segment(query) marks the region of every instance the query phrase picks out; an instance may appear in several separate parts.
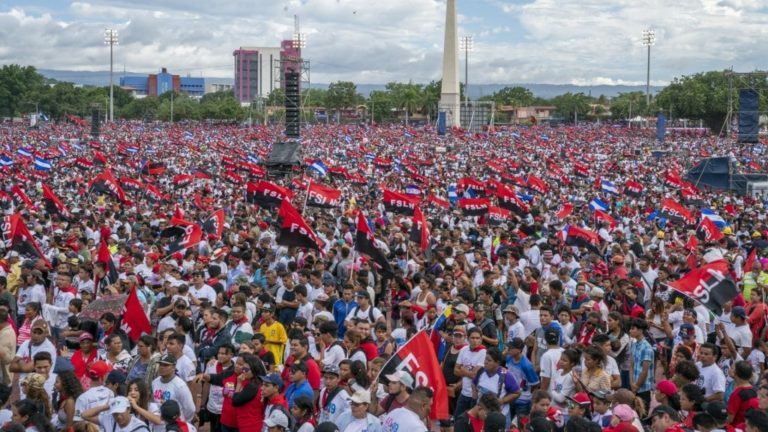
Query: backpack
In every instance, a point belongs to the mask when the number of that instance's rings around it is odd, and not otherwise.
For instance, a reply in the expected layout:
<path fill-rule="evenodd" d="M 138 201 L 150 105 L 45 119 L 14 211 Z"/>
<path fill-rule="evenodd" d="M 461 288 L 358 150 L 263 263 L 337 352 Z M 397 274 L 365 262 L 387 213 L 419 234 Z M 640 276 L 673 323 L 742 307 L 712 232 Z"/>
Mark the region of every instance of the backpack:
<path fill-rule="evenodd" d="M 370 324 L 376 323 L 375 322 L 374 313 L 374 309 L 373 305 L 369 305 L 368 316 L 368 320 Z M 356 306 L 353 310 L 352 312 L 352 316 L 355 317 L 357 316 L 357 312 L 360 310 L 360 306 Z"/>

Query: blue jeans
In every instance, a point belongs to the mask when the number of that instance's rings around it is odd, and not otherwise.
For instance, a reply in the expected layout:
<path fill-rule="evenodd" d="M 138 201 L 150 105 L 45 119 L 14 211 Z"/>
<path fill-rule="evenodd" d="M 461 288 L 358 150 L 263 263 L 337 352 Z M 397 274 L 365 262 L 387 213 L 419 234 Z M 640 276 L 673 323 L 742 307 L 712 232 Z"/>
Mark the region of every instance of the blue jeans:
<path fill-rule="evenodd" d="M 456 408 L 454 414 L 454 419 L 458 418 L 461 414 L 475 406 L 476 402 L 474 398 L 462 395 L 460 395 L 457 400 L 456 404 Z"/>
<path fill-rule="evenodd" d="M 621 370 L 620 373 L 621 387 L 625 389 L 629 389 L 630 388 L 629 375 L 629 370 Z"/>
<path fill-rule="evenodd" d="M 222 432 L 239 432 L 239 430 L 237 429 L 228 427 L 222 424 L 220 425 L 221 431 Z M 215 431 L 210 431 L 213 432 Z"/>

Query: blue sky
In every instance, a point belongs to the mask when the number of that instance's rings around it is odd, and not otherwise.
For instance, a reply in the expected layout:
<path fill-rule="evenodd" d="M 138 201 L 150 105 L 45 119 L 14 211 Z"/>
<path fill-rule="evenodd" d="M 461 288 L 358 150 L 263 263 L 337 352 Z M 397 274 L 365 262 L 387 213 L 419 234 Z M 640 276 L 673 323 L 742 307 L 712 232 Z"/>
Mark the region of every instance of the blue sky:
<path fill-rule="evenodd" d="M 298 13 L 308 43 L 303 55 L 312 62 L 312 82 L 350 80 L 359 83 L 384 83 L 392 81 L 426 82 L 440 78 L 445 0 L 245 0 L 111 0 L 91 1 L 31 0 L 0 0 L 0 63 L 30 64 L 40 68 L 76 70 L 108 70 L 108 50 L 102 43 L 104 27 L 117 28 L 121 39 L 115 53 L 116 69 L 150 73 L 164 67 L 181 75 L 232 77 L 232 51 L 240 46 L 275 46 L 293 34 L 293 16 Z M 766 68 L 764 59 L 768 58 L 768 2 L 761 0 L 680 0 L 673 2 L 658 0 L 536 0 L 516 1 L 494 0 L 458 0 L 460 35 L 473 35 L 474 49 L 470 54 L 470 82 L 481 83 L 635 84 L 645 83 L 646 52 L 640 41 L 642 29 L 655 28 L 658 42 L 652 49 L 651 83 L 662 85 L 681 75 L 732 67 L 740 72 Z"/>

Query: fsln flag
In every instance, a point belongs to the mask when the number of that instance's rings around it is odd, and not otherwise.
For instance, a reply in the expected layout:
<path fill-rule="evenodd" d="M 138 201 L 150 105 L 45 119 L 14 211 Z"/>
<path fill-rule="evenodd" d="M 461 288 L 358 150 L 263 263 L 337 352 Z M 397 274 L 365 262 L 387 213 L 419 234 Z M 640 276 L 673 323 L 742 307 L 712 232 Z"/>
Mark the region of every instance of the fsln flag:
<path fill-rule="evenodd" d="M 669 287 L 697 301 L 718 316 L 722 315 L 722 305 L 727 302 L 732 300 L 738 293 L 736 285 L 729 275 L 729 270 L 727 261 L 721 259 L 704 265 L 689 272 L 679 280 L 668 283 Z"/>
<path fill-rule="evenodd" d="M 280 232 L 277 241 L 278 244 L 284 246 L 304 248 L 317 250 L 323 253 L 323 243 L 306 222 L 298 211 L 292 205 L 288 199 L 282 201 L 281 205 L 278 212 L 278 216 L 280 219 Z"/>
<path fill-rule="evenodd" d="M 123 317 L 121 324 L 121 329 L 135 342 L 144 334 L 148 334 L 152 332 L 152 326 L 141 304 L 136 292 L 136 287 L 133 287 L 127 298 L 122 311 Z"/>
<path fill-rule="evenodd" d="M 699 239 L 703 241 L 714 242 L 718 241 L 724 237 L 724 235 L 717 226 L 713 223 L 711 219 L 704 217 L 702 220 L 696 231 L 696 234 Z"/>
<path fill-rule="evenodd" d="M 376 240 L 373 233 L 363 212 L 361 210 L 358 214 L 356 237 L 355 238 L 355 249 L 362 254 L 368 255 L 383 273 L 393 275 L 394 271 L 382 250 L 376 246 Z"/>
<path fill-rule="evenodd" d="M 436 419 L 444 419 L 449 417 L 448 408 L 448 394 L 445 380 L 432 343 L 425 330 L 421 330 L 397 351 L 390 358 L 383 366 L 379 375 L 379 379 L 384 385 L 388 383 L 387 376 L 400 372 L 410 374 L 416 386 L 423 386 L 430 387 L 434 394 L 429 418 Z"/>

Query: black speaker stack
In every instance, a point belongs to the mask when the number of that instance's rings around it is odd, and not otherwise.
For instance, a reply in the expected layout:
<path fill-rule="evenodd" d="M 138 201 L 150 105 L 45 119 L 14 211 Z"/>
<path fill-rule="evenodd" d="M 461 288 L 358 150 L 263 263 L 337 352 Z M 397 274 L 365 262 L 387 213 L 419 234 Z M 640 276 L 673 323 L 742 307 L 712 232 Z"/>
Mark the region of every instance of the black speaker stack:
<path fill-rule="evenodd" d="M 300 138 L 300 74 L 290 71 L 285 73 L 285 133 L 288 138 L 296 139 Z"/>
<path fill-rule="evenodd" d="M 100 116 L 99 109 L 93 107 L 91 114 L 91 137 L 98 138 L 100 134 Z"/>

